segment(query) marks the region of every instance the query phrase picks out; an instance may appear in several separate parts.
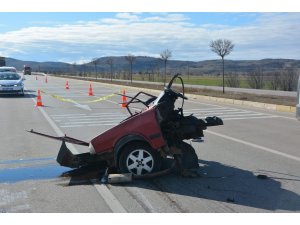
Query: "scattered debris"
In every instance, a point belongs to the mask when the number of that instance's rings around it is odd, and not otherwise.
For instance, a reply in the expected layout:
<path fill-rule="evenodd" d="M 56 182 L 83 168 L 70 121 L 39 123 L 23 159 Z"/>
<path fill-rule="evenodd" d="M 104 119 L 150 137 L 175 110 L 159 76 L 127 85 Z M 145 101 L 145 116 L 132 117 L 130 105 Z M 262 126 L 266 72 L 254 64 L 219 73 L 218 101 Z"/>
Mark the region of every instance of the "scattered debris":
<path fill-rule="evenodd" d="M 132 180 L 132 173 L 126 173 L 124 174 L 109 174 L 108 176 L 108 180 L 107 182 L 111 184 L 114 183 L 120 183 L 131 182 Z"/>
<path fill-rule="evenodd" d="M 260 174 L 256 176 L 258 177 L 256 178 L 261 179 L 268 179 L 267 175 L 264 175 Z"/>

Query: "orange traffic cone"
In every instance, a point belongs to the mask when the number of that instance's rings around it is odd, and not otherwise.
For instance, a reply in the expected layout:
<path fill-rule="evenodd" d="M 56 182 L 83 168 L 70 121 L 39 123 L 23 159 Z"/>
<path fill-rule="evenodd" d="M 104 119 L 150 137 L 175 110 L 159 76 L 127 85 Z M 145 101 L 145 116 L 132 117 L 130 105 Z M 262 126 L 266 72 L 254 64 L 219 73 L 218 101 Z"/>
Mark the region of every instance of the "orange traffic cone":
<path fill-rule="evenodd" d="M 88 96 L 93 96 L 92 84 L 90 82 L 89 93 L 88 91 Z"/>
<path fill-rule="evenodd" d="M 45 83 L 48 83 L 48 80 L 46 75 L 45 79 Z"/>
<path fill-rule="evenodd" d="M 43 106 L 40 92 L 40 89 L 38 89 L 38 93 L 37 97 L 36 106 Z"/>
<path fill-rule="evenodd" d="M 122 103 L 121 107 L 124 108 L 126 108 L 127 102 L 126 96 L 125 89 L 123 89 L 122 98 Z"/>
<path fill-rule="evenodd" d="M 66 82 L 65 89 L 69 89 L 68 79 Z"/>

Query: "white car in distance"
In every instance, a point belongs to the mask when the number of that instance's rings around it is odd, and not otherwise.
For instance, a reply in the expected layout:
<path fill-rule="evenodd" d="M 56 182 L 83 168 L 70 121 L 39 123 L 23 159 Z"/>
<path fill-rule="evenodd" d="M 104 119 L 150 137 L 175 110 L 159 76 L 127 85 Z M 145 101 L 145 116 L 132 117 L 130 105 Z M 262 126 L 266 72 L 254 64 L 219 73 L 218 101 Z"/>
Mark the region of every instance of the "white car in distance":
<path fill-rule="evenodd" d="M 18 73 L 14 72 L 0 72 L 0 94 L 18 94 L 22 96 L 24 96 L 24 85 L 23 81 L 25 79 L 21 77 Z"/>
<path fill-rule="evenodd" d="M 14 67 L 13 67 L 4 66 L 0 67 L 0 72 L 17 72 L 16 68 Z"/>

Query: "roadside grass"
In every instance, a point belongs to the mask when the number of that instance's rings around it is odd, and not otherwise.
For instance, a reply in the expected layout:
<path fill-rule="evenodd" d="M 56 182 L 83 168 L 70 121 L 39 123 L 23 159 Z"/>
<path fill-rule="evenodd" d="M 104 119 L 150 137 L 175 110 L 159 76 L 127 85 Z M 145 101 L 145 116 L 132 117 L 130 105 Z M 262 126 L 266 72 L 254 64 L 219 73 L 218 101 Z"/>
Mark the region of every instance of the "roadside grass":
<path fill-rule="evenodd" d="M 193 75 L 187 76 L 189 75 L 183 75 L 182 77 L 185 84 L 197 85 L 210 86 L 217 86 L 222 87 L 223 85 L 223 79 L 221 75 L 217 76 L 205 75 Z M 151 75 L 149 78 L 149 75 L 133 74 L 133 80 L 136 81 L 157 82 L 161 82 L 162 84 L 164 80 L 162 75 Z M 247 77 L 243 76 L 239 76 L 240 86 L 237 88 L 251 88 L 248 83 Z M 272 90 L 271 86 L 271 82 L 267 80 L 264 80 L 264 89 L 268 90 Z M 172 77 L 168 75 L 166 79 L 168 83 L 171 78 Z M 226 82 L 227 78 L 225 74 L 225 87 L 229 87 Z M 180 81 L 176 79 L 175 83 L 180 83 Z"/>

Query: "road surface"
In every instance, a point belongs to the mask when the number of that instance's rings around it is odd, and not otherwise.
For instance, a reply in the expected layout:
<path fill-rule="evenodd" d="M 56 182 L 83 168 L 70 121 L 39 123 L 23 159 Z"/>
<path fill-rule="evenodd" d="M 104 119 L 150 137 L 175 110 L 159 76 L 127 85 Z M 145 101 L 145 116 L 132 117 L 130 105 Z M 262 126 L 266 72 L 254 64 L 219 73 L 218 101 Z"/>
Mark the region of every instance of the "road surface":
<path fill-rule="evenodd" d="M 87 141 L 118 123 L 128 115 L 125 109 L 120 108 L 121 96 L 114 96 L 104 100 L 98 98 L 122 91 L 116 86 L 93 83 L 94 96 L 88 96 L 89 82 L 69 79 L 70 90 L 65 89 L 66 79 L 52 77 L 48 76 L 48 84 L 44 77 L 26 76 L 25 86 L 26 92 L 25 97 L 9 96 L 0 96 L 1 127 L 0 134 L 1 147 L 0 156 L 0 212 L 130 212 L 197 212 L 300 212 L 300 206 L 300 122 L 296 120 L 294 114 L 274 112 L 252 108 L 193 99 L 185 102 L 185 114 L 193 114 L 197 116 L 216 115 L 224 119 L 224 126 L 213 127 L 206 129 L 204 142 L 192 142 L 199 159 L 201 177 L 194 178 L 184 178 L 174 174 L 151 180 L 140 180 L 125 184 L 113 185 L 104 185 L 99 183 L 100 175 L 92 171 L 82 176 L 60 176 L 71 169 L 60 167 L 55 160 L 60 146 L 59 142 L 31 134 L 25 131 L 32 129 L 52 135 L 68 134 L 69 136 Z M 44 107 L 35 107 L 37 89 L 42 89 L 42 100 Z M 74 145 L 71 149 L 76 152 L 83 152 L 88 150 Z M 126 95 L 133 95 L 136 91 L 127 89 Z M 77 102 L 69 102 L 65 99 L 71 99 Z M 95 103 L 88 102 L 97 99 Z"/>

